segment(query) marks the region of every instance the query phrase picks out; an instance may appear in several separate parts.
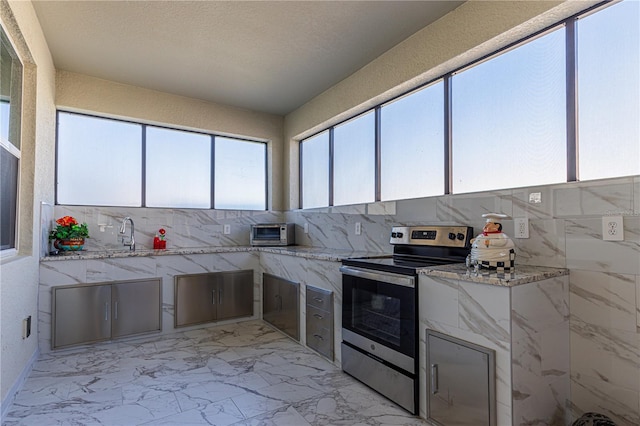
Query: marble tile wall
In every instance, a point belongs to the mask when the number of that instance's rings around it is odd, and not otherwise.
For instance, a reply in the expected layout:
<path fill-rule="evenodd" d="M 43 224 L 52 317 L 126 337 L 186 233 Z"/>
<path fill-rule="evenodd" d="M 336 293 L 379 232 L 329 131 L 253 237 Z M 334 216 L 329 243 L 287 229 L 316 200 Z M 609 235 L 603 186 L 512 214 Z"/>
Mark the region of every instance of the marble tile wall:
<path fill-rule="evenodd" d="M 296 223 L 299 231 L 308 222 L 309 233 L 300 239 L 306 244 L 331 248 L 348 247 L 389 252 L 388 235 L 391 226 L 419 224 L 460 224 L 473 226 L 477 234 L 483 225 L 482 213 L 501 212 L 512 217 L 529 217 L 530 239 L 514 239 L 517 254 L 516 265 L 520 264 L 570 268 L 571 273 L 570 284 L 571 408 L 574 418 L 587 411 L 597 411 L 608 415 L 621 425 L 640 425 L 640 246 L 640 176 L 619 178 L 469 194 L 451 195 L 373 204 L 287 212 L 287 220 Z M 615 242 L 602 240 L 601 218 L 608 215 L 623 215 L 625 241 Z M 504 220 L 504 231 L 513 237 L 513 220 Z M 529 194 L 540 192 L 542 203 L 529 203 Z M 362 223 L 362 236 L 355 236 L 355 222 Z"/>
<path fill-rule="evenodd" d="M 155 232 L 161 227 L 167 229 L 169 246 L 182 247 L 245 245 L 249 243 L 249 227 L 250 223 L 286 221 L 296 223 L 296 242 L 306 246 L 390 253 L 389 230 L 394 225 L 431 224 L 461 224 L 473 226 L 477 234 L 483 225 L 482 213 L 499 212 L 515 217 L 528 217 L 530 222 L 530 239 L 516 239 L 516 265 L 521 264 L 569 268 L 571 272 L 570 290 L 571 374 L 572 411 L 575 417 L 586 411 L 599 411 L 612 417 L 621 425 L 640 424 L 640 340 L 638 332 L 640 325 L 640 176 L 465 194 L 288 212 L 248 212 L 55 206 L 55 218 L 68 214 L 88 223 L 92 237 L 87 244 L 87 249 L 123 249 L 116 232 L 123 216 L 132 216 L 135 222 L 138 244 L 149 247 Z M 621 242 L 601 241 L 601 216 L 623 215 L 625 240 Z M 513 220 L 504 220 L 504 232 L 513 236 Z M 529 203 L 529 194 L 540 192 L 542 203 Z M 96 278 L 106 273 L 94 268 L 87 273 Z M 231 224 L 231 235 L 223 235 L 223 224 Z M 362 235 L 354 235 L 357 221 L 362 224 Z M 105 232 L 100 232 L 99 223 L 106 224 Z M 303 232 L 305 222 L 309 229 L 308 235 Z M 618 303 L 623 295 L 626 303 Z"/>
<path fill-rule="evenodd" d="M 219 246 L 249 246 L 250 224 L 281 222 L 284 218 L 283 212 L 216 210 L 176 209 L 108 207 L 74 206 L 55 206 L 54 220 L 65 215 L 72 216 L 82 223 L 87 222 L 91 238 L 86 240 L 85 250 L 118 250 L 129 249 L 122 244 L 118 231 L 123 218 L 129 216 L 134 221 L 135 229 L 136 249 L 152 249 L 154 236 L 160 228 L 166 229 L 167 248 L 185 248 Z M 43 223 L 43 227 L 47 227 L 46 233 L 54 225 L 53 220 L 48 223 Z M 230 225 L 230 234 L 224 234 L 224 225 Z M 127 236 L 130 229 L 127 225 Z"/>

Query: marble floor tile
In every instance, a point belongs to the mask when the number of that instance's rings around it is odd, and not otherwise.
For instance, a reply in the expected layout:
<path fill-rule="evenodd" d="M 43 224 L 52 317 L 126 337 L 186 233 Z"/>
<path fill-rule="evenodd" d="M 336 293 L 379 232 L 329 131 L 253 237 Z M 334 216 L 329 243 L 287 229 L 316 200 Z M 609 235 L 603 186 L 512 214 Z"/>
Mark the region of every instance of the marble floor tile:
<path fill-rule="evenodd" d="M 130 426 L 135 425 L 218 425 L 271 426 L 378 425 L 428 425 L 425 421 L 408 413 L 393 403 L 344 373 L 336 366 L 259 320 L 210 327 L 161 336 L 146 336 L 132 340 L 97 344 L 89 348 L 72 348 L 45 354 L 36 362 L 30 375 L 8 411 L 2 426 L 80 425 Z"/>

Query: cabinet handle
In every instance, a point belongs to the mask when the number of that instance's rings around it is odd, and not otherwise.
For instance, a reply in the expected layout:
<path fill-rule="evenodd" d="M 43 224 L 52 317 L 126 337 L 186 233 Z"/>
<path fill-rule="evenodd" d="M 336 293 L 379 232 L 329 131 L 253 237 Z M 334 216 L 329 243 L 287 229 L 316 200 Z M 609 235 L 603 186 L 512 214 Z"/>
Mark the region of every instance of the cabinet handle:
<path fill-rule="evenodd" d="M 323 302 L 323 299 L 318 297 L 315 297 L 313 298 L 316 302 L 321 303 Z"/>
<path fill-rule="evenodd" d="M 222 304 L 223 293 L 222 289 L 219 289 L 219 298 L 218 300 L 219 304 Z"/>
<path fill-rule="evenodd" d="M 325 339 L 320 335 L 316 334 L 315 334 L 313 336 L 318 339 L 323 340 Z"/>
<path fill-rule="evenodd" d="M 316 313 L 312 315 L 318 319 L 323 319 L 323 316 L 319 314 Z"/>
<path fill-rule="evenodd" d="M 215 299 L 216 294 L 215 290 L 212 290 L 212 302 L 210 302 L 214 305 L 216 304 Z"/>
<path fill-rule="evenodd" d="M 108 302 L 105 302 L 105 311 L 104 309 L 105 316 L 104 321 L 108 321 L 109 304 Z"/>
<path fill-rule="evenodd" d="M 118 302 L 116 302 L 118 301 L 114 302 L 114 319 L 117 320 L 118 318 Z"/>
<path fill-rule="evenodd" d="M 431 367 L 431 393 L 435 395 L 436 394 L 437 394 L 439 390 L 438 387 L 438 365 L 436 364 L 432 364 Z"/>

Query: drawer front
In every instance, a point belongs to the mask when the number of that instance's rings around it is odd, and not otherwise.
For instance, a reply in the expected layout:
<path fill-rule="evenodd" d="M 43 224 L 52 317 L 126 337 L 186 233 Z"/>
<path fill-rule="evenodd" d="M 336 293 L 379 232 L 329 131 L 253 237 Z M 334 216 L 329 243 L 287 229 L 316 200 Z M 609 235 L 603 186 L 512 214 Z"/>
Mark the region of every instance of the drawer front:
<path fill-rule="evenodd" d="M 306 317 L 307 329 L 310 325 L 315 328 L 322 328 L 333 329 L 333 318 L 331 313 L 326 311 L 321 310 L 312 306 L 307 305 L 306 313 Z"/>
<path fill-rule="evenodd" d="M 333 311 L 332 296 L 333 292 L 325 290 L 310 286 L 306 286 L 306 301 L 307 305 L 313 306 L 326 311 L 331 312 Z"/>
<path fill-rule="evenodd" d="M 307 322 L 306 334 L 307 346 L 325 356 L 331 360 L 333 360 L 333 334 L 331 329 L 320 327 L 313 323 Z"/>

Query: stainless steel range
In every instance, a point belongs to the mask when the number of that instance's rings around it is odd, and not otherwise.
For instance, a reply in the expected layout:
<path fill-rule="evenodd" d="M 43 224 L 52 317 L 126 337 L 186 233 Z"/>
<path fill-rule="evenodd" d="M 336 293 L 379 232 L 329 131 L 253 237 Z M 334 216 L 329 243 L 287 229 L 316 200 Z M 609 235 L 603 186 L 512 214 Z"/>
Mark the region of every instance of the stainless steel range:
<path fill-rule="evenodd" d="M 418 363 L 418 271 L 429 266 L 464 262 L 470 248 L 470 240 L 473 235 L 473 228 L 462 226 L 413 226 L 413 227 L 392 227 L 390 242 L 394 247 L 392 256 L 345 259 L 341 268 L 343 285 L 342 323 L 342 367 L 344 371 L 376 390 L 413 414 L 417 414 L 419 408 L 418 399 L 419 372 Z"/>

